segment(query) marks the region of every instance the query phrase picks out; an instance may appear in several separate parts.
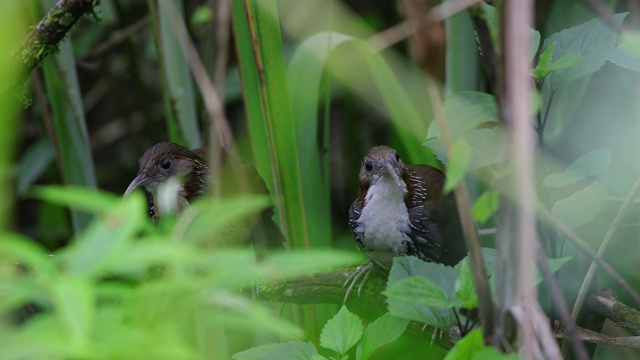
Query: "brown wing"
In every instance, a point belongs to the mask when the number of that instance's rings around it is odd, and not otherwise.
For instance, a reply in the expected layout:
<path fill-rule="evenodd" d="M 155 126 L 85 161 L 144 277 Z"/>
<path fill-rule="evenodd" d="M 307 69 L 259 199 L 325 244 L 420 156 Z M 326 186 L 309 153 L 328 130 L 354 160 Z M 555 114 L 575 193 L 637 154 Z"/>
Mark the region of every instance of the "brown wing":
<path fill-rule="evenodd" d="M 446 194 L 442 193 L 445 180 L 445 175 L 440 171 L 432 167 L 423 165 L 411 165 L 406 167 L 405 178 L 411 198 L 406 199 L 408 209 L 411 222 L 411 232 L 410 236 L 414 241 L 414 246 L 411 250 L 416 251 L 415 255 L 428 261 L 433 261 L 453 266 L 466 256 L 466 250 L 455 199 L 452 193 Z"/>

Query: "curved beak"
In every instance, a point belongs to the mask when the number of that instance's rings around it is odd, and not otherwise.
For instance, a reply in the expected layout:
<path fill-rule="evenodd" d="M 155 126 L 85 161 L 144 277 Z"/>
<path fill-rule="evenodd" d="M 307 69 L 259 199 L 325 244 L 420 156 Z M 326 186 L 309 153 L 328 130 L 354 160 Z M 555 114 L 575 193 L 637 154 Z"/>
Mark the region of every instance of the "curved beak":
<path fill-rule="evenodd" d="M 141 187 L 153 181 L 153 178 L 147 176 L 147 174 L 140 172 L 134 179 L 130 184 L 126 190 L 124 194 L 124 197 L 128 196 L 128 195 L 136 189 Z"/>
<path fill-rule="evenodd" d="M 389 161 L 385 162 L 385 166 L 389 175 L 392 177 L 397 186 L 402 188 L 404 184 L 404 182 L 399 176 L 396 170 L 393 165 Z"/>

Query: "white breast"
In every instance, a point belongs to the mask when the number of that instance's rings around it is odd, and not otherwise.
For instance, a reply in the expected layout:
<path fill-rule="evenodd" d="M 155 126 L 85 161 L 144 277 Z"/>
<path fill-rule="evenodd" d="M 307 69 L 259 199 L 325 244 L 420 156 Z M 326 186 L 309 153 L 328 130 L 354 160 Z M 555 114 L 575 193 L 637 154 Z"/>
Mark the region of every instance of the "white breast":
<path fill-rule="evenodd" d="M 369 188 L 365 200 L 365 204 L 357 223 L 356 231 L 363 234 L 362 240 L 365 250 L 370 258 L 375 262 L 380 262 L 390 264 L 392 257 L 396 255 L 406 253 L 405 240 L 410 240 L 406 234 L 410 231 L 409 222 L 409 216 L 404 197 L 407 191 L 406 186 L 398 187 L 390 176 L 384 175 L 378 182 Z"/>

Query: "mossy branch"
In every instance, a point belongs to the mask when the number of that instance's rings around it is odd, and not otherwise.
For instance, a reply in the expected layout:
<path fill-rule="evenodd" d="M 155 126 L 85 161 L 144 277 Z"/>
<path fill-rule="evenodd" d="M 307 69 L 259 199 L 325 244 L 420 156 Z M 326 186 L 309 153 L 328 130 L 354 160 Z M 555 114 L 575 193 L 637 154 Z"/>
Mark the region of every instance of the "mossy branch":
<path fill-rule="evenodd" d="M 79 19 L 86 14 L 93 14 L 95 17 L 94 8 L 99 4 L 100 0 L 59 0 L 56 4 L 18 46 L 12 55 L 12 60 L 17 61 L 22 65 L 23 73 L 17 79 L 19 84 L 25 80 L 32 70 L 40 66 L 43 60 L 49 55 L 58 51 L 59 45 L 64 39 Z"/>

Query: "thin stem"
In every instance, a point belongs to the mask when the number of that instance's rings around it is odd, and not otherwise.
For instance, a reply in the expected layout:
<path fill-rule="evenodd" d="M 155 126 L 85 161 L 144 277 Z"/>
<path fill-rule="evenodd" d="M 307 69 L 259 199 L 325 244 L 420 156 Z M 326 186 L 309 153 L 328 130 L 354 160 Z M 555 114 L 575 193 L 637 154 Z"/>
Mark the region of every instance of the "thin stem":
<path fill-rule="evenodd" d="M 612 239 L 622 220 L 622 218 L 633 201 L 636 194 L 640 188 L 640 177 L 630 191 L 615 217 L 604 238 L 604 239 L 591 263 L 583 282 L 573 307 L 571 316 L 573 320 L 577 319 L 578 314 L 584 302 L 588 288 L 594 276 L 597 265 L 601 263 L 595 260 L 600 259 L 601 260 L 605 250 Z M 640 307 L 640 298 L 636 292 L 632 291 L 631 293 L 638 306 Z"/>

